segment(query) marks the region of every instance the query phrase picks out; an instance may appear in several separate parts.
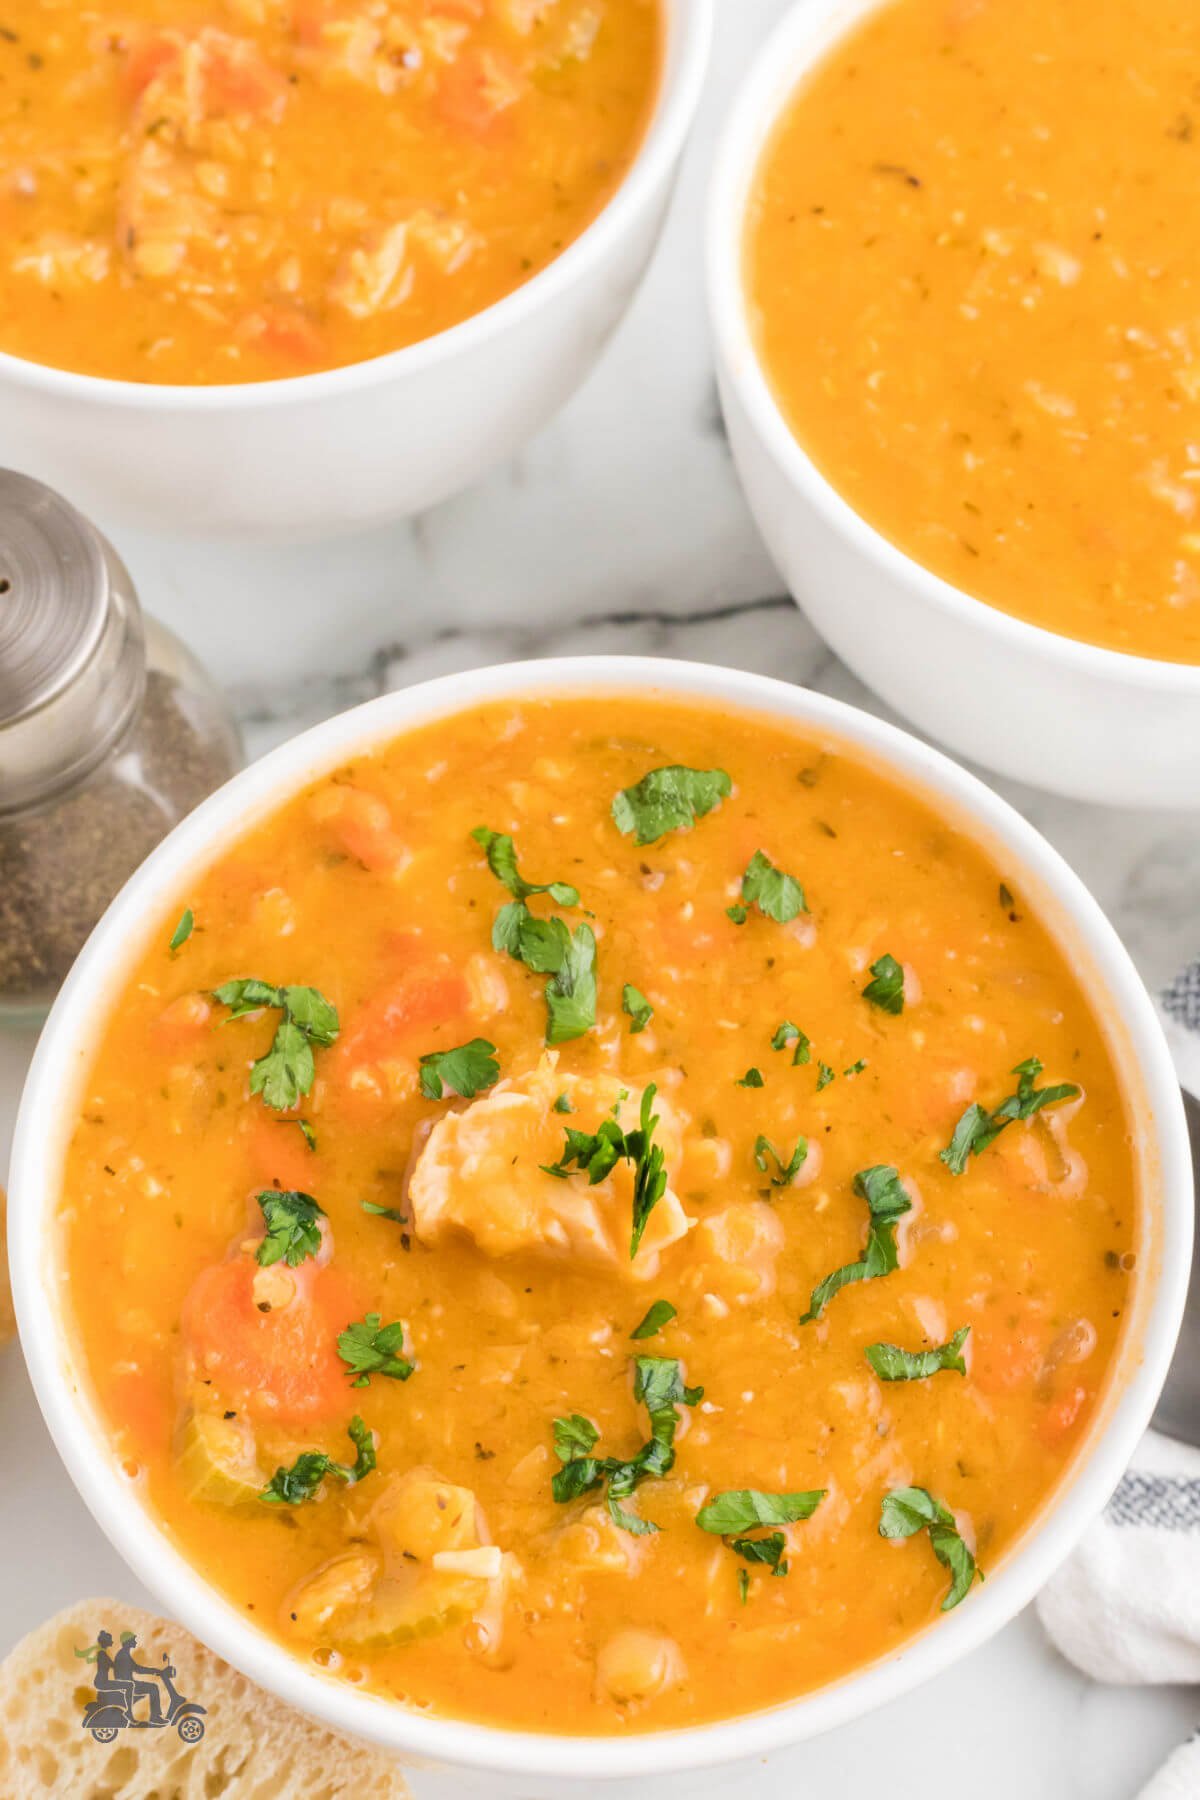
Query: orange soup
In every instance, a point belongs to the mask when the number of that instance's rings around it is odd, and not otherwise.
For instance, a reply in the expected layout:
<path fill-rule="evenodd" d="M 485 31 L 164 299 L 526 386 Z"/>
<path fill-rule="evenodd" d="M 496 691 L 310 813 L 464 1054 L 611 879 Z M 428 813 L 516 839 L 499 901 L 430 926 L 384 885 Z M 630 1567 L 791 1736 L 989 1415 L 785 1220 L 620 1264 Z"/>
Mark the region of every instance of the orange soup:
<path fill-rule="evenodd" d="M 1130 1297 L 1137 1219 L 1129 1119 L 1089 998 L 1012 879 L 922 801 L 842 749 L 757 718 L 641 696 L 492 704 L 406 735 L 321 780 L 225 851 L 158 924 L 98 1043 L 69 1154 L 63 1206 L 69 1309 L 116 1454 L 164 1529 L 212 1583 L 297 1656 L 414 1708 L 550 1732 L 605 1733 L 681 1726 L 776 1704 L 854 1669 L 964 1603 L 1047 1502 L 1103 1390 Z"/>
<path fill-rule="evenodd" d="M 1200 146 L 1200 11 L 1188 0 L 899 0 L 873 14 L 804 82 L 764 157 L 747 232 L 748 278 L 765 368 L 791 428 L 827 478 L 866 520 L 925 567 L 981 600 L 1057 633 L 1135 655 L 1200 664 L 1200 215 L 1193 203 Z"/>
<path fill-rule="evenodd" d="M 0 349 L 61 368 L 149 383 L 253 382 L 349 364 L 409 345 L 464 320 L 518 287 L 580 234 L 620 184 L 641 142 L 658 81 L 662 26 L 657 0 L 206 0 L 141 0 L 76 7 L 57 0 L 8 0 L 0 25 Z"/>

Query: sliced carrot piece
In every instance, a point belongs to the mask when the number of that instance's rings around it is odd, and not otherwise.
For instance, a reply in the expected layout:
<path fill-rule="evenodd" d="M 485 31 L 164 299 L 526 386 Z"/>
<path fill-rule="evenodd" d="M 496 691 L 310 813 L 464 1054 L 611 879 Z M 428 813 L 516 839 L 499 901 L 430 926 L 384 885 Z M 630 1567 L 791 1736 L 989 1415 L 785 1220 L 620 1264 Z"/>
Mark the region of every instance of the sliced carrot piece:
<path fill-rule="evenodd" d="M 239 337 L 252 341 L 263 350 L 290 362 L 308 364 L 318 362 L 325 356 L 325 339 L 319 327 L 297 308 L 277 306 L 260 308 L 243 320 L 238 330 Z"/>
<path fill-rule="evenodd" d="M 252 1255 L 244 1254 L 202 1271 L 189 1293 L 183 1309 L 182 1328 L 196 1377 L 211 1382 L 217 1393 L 258 1420 L 297 1425 L 344 1414 L 348 1409 L 346 1370 L 336 1351 L 337 1335 L 356 1314 L 346 1282 L 332 1269 L 296 1269 L 297 1295 L 288 1303 L 263 1312 L 256 1303 L 253 1287 L 258 1266 Z"/>
<path fill-rule="evenodd" d="M 493 131 L 504 114 L 524 96 L 527 84 L 513 61 L 494 49 L 467 48 L 444 74 L 439 84 L 438 105 L 440 113 L 448 123 L 474 136 L 484 137 Z"/>
<path fill-rule="evenodd" d="M 1037 1426 L 1037 1436 L 1047 1449 L 1058 1449 L 1081 1421 L 1090 1398 L 1088 1389 L 1080 1385 L 1075 1385 L 1050 1401 L 1042 1413 Z"/>

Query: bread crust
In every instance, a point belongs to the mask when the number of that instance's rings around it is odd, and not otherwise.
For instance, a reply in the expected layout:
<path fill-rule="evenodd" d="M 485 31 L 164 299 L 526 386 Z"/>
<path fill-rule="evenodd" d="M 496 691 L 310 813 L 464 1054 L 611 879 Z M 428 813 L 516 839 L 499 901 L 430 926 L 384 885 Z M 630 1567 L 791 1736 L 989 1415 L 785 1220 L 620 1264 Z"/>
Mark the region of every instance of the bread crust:
<path fill-rule="evenodd" d="M 263 1691 L 177 1625 L 114 1599 L 91 1599 L 69 1607 L 30 1632 L 0 1664 L 0 1795 L 7 1800 L 208 1800 L 409 1800 L 407 1785 L 398 1766 L 386 1754 L 312 1722 Z M 99 1744 L 81 1726 L 84 1705 L 93 1697 L 91 1664 L 74 1654 L 94 1645 L 102 1628 L 119 1644 L 122 1631 L 136 1633 L 138 1661 L 155 1666 L 167 1653 L 179 1694 L 206 1707 L 203 1740 L 189 1746 L 170 1728 L 121 1731 L 111 1743 Z"/>

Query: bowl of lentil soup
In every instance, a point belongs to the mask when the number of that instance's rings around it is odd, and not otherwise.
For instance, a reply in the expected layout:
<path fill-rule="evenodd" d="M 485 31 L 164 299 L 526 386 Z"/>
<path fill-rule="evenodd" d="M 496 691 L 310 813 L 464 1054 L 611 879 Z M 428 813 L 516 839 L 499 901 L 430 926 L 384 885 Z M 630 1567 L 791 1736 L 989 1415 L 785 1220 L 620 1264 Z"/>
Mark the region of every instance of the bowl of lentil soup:
<path fill-rule="evenodd" d="M 310 1712 L 411 1756 L 490 1771 L 504 1793 L 580 1776 L 642 1777 L 754 1756 L 858 1715 L 957 1659 L 1025 1604 L 1110 1493 L 1148 1417 L 1174 1345 L 1190 1265 L 1191 1171 L 1177 1083 L 1150 1004 L 1116 936 L 1078 879 L 1021 817 L 935 750 L 840 703 L 757 676 L 667 661 L 602 657 L 498 667 L 394 693 L 304 734 L 237 777 L 175 830 L 114 903 L 65 984 L 36 1053 L 18 1124 L 9 1195 L 14 1284 L 22 1337 L 40 1402 L 70 1474 L 114 1544 L 172 1612 L 255 1679 Z"/>
<path fill-rule="evenodd" d="M 244 532 L 319 531 L 364 525 L 428 506 L 507 455 L 544 422 L 586 375 L 628 304 L 657 239 L 679 157 L 701 89 L 711 27 L 711 0 L 306 0 L 212 0 L 206 17 L 181 0 L 142 0 L 113 14 L 16 0 L 0 45 L 0 211 L 8 260 L 0 305 L 0 443 L 13 459 L 99 514 L 160 526 Z"/>
<path fill-rule="evenodd" d="M 833 6 L 820 0 L 789 13 L 739 92 L 718 159 L 708 222 L 709 287 L 723 400 L 741 478 L 763 533 L 793 593 L 837 652 L 894 707 L 960 753 L 1038 786 L 1109 804 L 1193 806 L 1200 766 L 1200 538 L 1190 521 L 1200 501 L 1200 451 L 1193 440 L 1193 291 L 1200 274 L 1200 247 L 1180 202 L 1191 96 L 1178 55 L 1196 15 L 1169 0 L 1135 16 L 1116 0 L 1085 8 L 1075 0 L 858 0 Z"/>
<path fill-rule="evenodd" d="M 1148 997 L 1097 904 L 1033 828 L 945 756 L 852 708 L 762 677 L 672 662 L 599 657 L 510 666 L 427 682 L 320 725 L 244 772 L 179 826 L 106 913 L 49 1017 L 23 1098 L 10 1179 L 14 1293 L 33 1382 L 68 1471 L 114 1544 L 172 1612 L 251 1676 L 309 1712 L 421 1759 L 490 1771 L 502 1792 L 539 1778 L 640 1777 L 754 1756 L 851 1718 L 960 1658 L 1027 1602 L 1116 1484 L 1166 1373 L 1190 1270 L 1191 1171 L 1178 1088 Z"/>

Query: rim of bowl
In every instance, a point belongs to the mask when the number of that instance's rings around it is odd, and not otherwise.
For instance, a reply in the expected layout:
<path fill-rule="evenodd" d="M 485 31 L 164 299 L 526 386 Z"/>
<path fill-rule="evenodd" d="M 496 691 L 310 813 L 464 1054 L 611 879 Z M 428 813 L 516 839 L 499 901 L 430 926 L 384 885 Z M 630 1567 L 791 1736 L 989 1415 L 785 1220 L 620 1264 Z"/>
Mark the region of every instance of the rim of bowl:
<path fill-rule="evenodd" d="M 715 0 L 658 0 L 664 24 L 665 44 L 658 90 L 635 157 L 608 201 L 575 239 L 531 278 L 480 311 L 417 342 L 371 358 L 311 373 L 253 382 L 200 385 L 139 382 L 62 369 L 0 350 L 0 383 L 11 382 L 64 399 L 122 405 L 138 411 L 171 408 L 195 412 L 266 407 L 346 393 L 435 366 L 480 345 L 588 273 L 683 152 L 703 90 L 712 41 Z"/>
<path fill-rule="evenodd" d="M 114 900 L 71 970 L 39 1040 L 21 1102 L 12 1156 L 9 1219 L 14 1291 L 22 1343 L 38 1401 L 65 1466 L 110 1542 L 169 1612 L 246 1675 L 310 1716 L 399 1753 L 436 1764 L 526 1778 L 644 1778 L 758 1757 L 852 1720 L 930 1678 L 990 1637 L 1032 1598 L 1104 1505 L 1143 1433 L 1167 1370 L 1187 1295 L 1192 1224 L 1191 1159 L 1178 1080 L 1153 1005 L 1112 925 L 1071 867 L 1014 808 L 942 753 L 898 728 L 838 701 L 774 678 L 670 659 L 597 655 L 508 664 L 434 679 L 369 701 L 290 740 L 238 775 L 174 829 Z M 704 701 L 830 736 L 925 798 L 993 856 L 1002 850 L 1018 878 L 1042 897 L 1038 908 L 1062 949 L 1095 972 L 1098 1008 L 1148 1145 L 1144 1160 L 1159 1191 L 1154 1247 L 1122 1388 L 1111 1388 L 1074 1460 L 1027 1530 L 965 1605 L 857 1672 L 770 1710 L 703 1725 L 627 1738 L 550 1735 L 418 1714 L 326 1676 L 248 1622 L 180 1553 L 119 1471 L 57 1317 L 57 1220 L 66 1127 L 102 1019 L 156 917 L 234 832 L 242 833 L 323 772 L 408 730 L 492 700 L 556 697 L 581 692 Z"/>
<path fill-rule="evenodd" d="M 752 301 L 746 282 L 745 236 L 748 205 L 763 154 L 804 79 L 871 14 L 889 2 L 881 0 L 798 0 L 769 36 L 740 83 L 720 138 L 710 187 L 706 227 L 707 284 L 710 314 L 720 363 L 773 458 L 789 480 L 859 554 L 881 566 L 886 574 L 944 612 L 991 632 L 1017 650 L 1080 672 L 1154 689 L 1200 693 L 1200 665 L 1139 656 L 1087 642 L 1019 618 L 955 586 L 900 549 L 851 505 L 811 459 L 789 426 L 768 379 L 751 324 Z"/>

